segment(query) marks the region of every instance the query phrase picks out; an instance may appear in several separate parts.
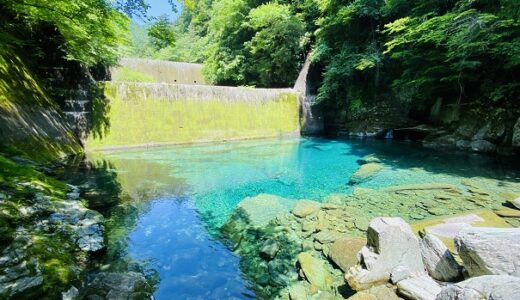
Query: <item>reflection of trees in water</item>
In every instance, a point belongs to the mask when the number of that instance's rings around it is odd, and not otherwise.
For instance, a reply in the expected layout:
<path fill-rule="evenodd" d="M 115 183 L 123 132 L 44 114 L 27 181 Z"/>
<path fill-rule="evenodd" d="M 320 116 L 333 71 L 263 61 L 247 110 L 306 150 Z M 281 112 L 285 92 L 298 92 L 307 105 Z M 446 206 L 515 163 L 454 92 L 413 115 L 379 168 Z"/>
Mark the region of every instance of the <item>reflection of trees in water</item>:
<path fill-rule="evenodd" d="M 181 195 L 187 191 L 186 180 L 173 177 L 169 166 L 138 159 L 119 160 L 87 159 L 83 156 L 78 156 L 69 161 L 61 176 L 70 183 L 81 187 L 82 197 L 87 200 L 89 207 L 102 212 L 105 217 L 105 224 L 107 249 L 103 254 L 94 258 L 90 268 L 93 273 L 102 269 L 106 271 L 135 271 L 145 274 L 152 285 L 158 284 L 159 280 L 157 271 L 150 267 L 149 262 L 134 261 L 128 254 L 128 235 L 135 228 L 140 215 L 147 212 L 150 207 L 148 200 L 165 195 Z M 178 199 L 186 199 L 184 196 Z"/>

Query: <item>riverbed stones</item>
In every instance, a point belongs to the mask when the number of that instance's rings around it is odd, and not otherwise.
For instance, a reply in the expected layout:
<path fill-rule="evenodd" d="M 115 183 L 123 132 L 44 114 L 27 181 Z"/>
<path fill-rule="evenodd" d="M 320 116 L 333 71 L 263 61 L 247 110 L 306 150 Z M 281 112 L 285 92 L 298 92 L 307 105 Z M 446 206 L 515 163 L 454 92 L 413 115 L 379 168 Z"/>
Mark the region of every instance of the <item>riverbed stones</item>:
<path fill-rule="evenodd" d="M 514 299 L 518 299 L 520 292 L 520 278 L 506 275 L 483 275 L 485 276 L 474 277 L 458 283 L 449 285 L 443 288 L 437 296 L 436 300 L 456 300 L 501 299 L 505 300 Z"/>
<path fill-rule="evenodd" d="M 338 232 L 334 230 L 324 230 L 319 232 L 314 235 L 315 240 L 322 244 L 326 244 L 331 243 L 340 238 L 344 236 L 343 234 Z"/>
<path fill-rule="evenodd" d="M 303 252 L 298 255 L 298 261 L 300 265 L 302 271 L 304 275 L 308 282 L 320 288 L 325 290 L 329 289 L 332 283 L 332 278 L 330 274 L 326 268 L 323 260 L 313 257 L 311 253 L 307 252 Z"/>
<path fill-rule="evenodd" d="M 350 178 L 349 184 L 358 184 L 364 182 L 368 180 L 374 176 L 380 171 L 384 168 L 384 165 L 380 163 L 368 163 L 360 166 L 360 167 Z"/>
<path fill-rule="evenodd" d="M 520 277 L 520 228 L 479 228 L 475 227 L 462 229 L 455 240 L 456 247 L 460 257 L 464 263 L 465 268 L 471 277 L 483 275 L 508 275 Z"/>
<path fill-rule="evenodd" d="M 456 262 L 454 258 L 442 241 L 433 235 L 427 234 L 421 241 L 420 245 L 421 247 L 421 252 L 424 264 L 431 277 L 440 281 L 449 282 L 454 281 L 462 276 L 460 265 Z"/>
<path fill-rule="evenodd" d="M 346 272 L 357 263 L 357 254 L 364 245 L 366 245 L 366 238 L 350 237 L 344 237 L 337 240 L 330 246 L 328 254 L 329 259 L 335 263 L 340 269 Z"/>
<path fill-rule="evenodd" d="M 292 212 L 295 216 L 303 218 L 314 213 L 318 211 L 320 207 L 320 203 L 316 202 L 317 201 L 305 200 L 300 200 L 295 203 L 293 210 L 292 208 Z"/>
<path fill-rule="evenodd" d="M 406 222 L 400 218 L 394 218 L 384 217 L 382 218 L 376 218 L 370 222 L 367 234 L 367 245 L 362 248 L 358 255 L 358 260 L 359 264 L 349 269 L 345 276 L 346 280 L 353 289 L 358 290 L 365 289 L 378 283 L 382 283 L 387 282 L 390 278 L 391 271 L 398 266 L 403 266 L 408 267 L 411 272 L 424 272 L 424 265 L 422 261 L 419 242 Z"/>

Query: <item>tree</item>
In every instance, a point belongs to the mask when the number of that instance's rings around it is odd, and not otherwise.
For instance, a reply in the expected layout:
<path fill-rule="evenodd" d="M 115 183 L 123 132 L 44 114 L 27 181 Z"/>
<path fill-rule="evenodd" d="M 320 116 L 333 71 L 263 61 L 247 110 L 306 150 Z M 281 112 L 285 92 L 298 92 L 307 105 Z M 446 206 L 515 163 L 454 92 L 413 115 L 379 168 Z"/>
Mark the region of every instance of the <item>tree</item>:
<path fill-rule="evenodd" d="M 158 50 L 165 48 L 169 46 L 174 46 L 175 38 L 171 22 L 169 20 L 167 15 L 161 15 L 148 29 L 148 35 L 153 46 Z"/>

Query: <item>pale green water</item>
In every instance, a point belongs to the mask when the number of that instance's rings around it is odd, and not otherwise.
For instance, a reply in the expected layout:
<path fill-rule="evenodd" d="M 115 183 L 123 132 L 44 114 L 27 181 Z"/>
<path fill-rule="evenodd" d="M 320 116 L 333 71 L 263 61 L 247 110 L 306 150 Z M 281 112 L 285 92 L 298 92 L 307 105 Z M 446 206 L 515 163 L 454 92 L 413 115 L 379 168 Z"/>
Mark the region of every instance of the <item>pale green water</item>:
<path fill-rule="evenodd" d="M 137 224 L 128 235 L 128 255 L 137 260 L 150 261 L 150 266 L 159 272 L 161 282 L 155 295 L 157 299 L 210 298 L 246 298 L 255 296 L 249 290 L 248 283 L 241 277 L 238 265 L 238 258 L 211 236 L 225 221 L 241 199 L 263 193 L 275 194 L 287 198 L 291 201 L 304 198 L 320 201 L 329 195 L 337 193 L 351 193 L 353 188 L 348 183 L 350 176 L 359 168 L 358 159 L 367 154 L 376 154 L 385 164 L 385 168 L 369 181 L 359 185 L 376 189 L 397 184 L 420 183 L 448 183 L 463 187 L 460 182 L 466 178 L 478 177 L 490 185 L 485 188 L 499 191 L 512 189 L 503 185 L 519 182 L 518 162 L 504 162 L 482 156 L 446 154 L 425 150 L 412 145 L 379 141 L 339 141 L 316 139 L 283 139 L 149 149 L 143 149 L 99 154 L 92 158 L 96 160 L 104 159 L 110 162 L 116 171 L 123 190 L 135 200 L 147 201 L 140 211 Z"/>

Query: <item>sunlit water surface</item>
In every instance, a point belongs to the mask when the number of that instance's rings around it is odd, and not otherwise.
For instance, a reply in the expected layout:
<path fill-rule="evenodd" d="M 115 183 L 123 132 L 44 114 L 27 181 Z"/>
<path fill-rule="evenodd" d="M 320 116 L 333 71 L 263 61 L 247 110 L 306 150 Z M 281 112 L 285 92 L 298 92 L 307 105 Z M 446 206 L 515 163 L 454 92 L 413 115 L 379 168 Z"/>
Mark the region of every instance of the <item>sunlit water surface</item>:
<path fill-rule="evenodd" d="M 90 159 L 108 161 L 115 171 L 124 193 L 141 202 L 137 224 L 129 231 L 127 253 L 135 260 L 145 262 L 160 274 L 160 283 L 155 294 L 156 299 L 214 299 L 255 298 L 247 282 L 241 275 L 239 268 L 239 258 L 214 236 L 241 199 L 263 193 L 278 195 L 292 200 L 303 199 L 321 200 L 328 195 L 338 193 L 350 193 L 353 187 L 348 184 L 349 178 L 359 167 L 358 159 L 368 154 L 376 154 L 387 166 L 373 178 L 360 186 L 375 188 L 408 183 L 448 183 L 459 185 L 463 178 L 478 176 L 509 181 L 519 181 L 519 168 L 510 162 L 500 162 L 496 159 L 473 155 L 446 154 L 426 150 L 413 145 L 380 141 L 340 141 L 304 138 L 237 142 L 191 146 L 130 150 L 96 154 Z"/>

